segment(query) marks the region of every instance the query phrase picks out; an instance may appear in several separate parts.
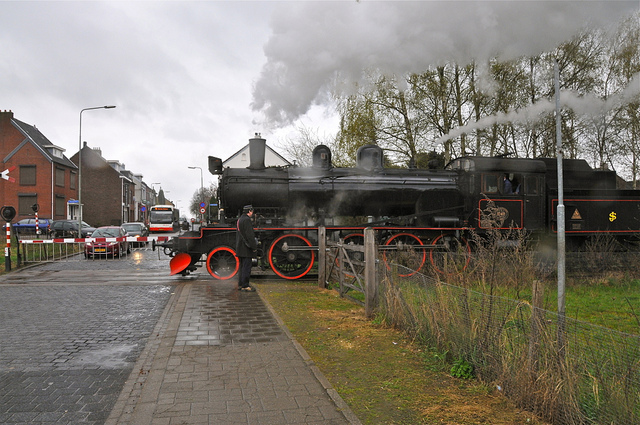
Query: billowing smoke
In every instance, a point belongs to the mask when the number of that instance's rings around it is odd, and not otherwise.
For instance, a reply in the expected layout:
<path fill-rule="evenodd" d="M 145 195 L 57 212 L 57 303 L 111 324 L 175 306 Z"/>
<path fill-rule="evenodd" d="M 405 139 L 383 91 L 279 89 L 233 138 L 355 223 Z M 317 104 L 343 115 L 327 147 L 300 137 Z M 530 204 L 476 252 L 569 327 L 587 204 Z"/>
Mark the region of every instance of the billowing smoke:
<path fill-rule="evenodd" d="M 616 22 L 638 8 L 638 1 L 444 1 L 386 2 L 353 1 L 345 2 L 284 2 L 271 21 L 272 34 L 264 49 L 267 59 L 253 90 L 253 109 L 262 112 L 269 122 L 279 125 L 289 124 L 305 113 L 315 104 L 325 104 L 333 89 L 347 91 L 360 81 L 366 69 L 377 69 L 385 73 L 400 75 L 415 72 L 424 72 L 428 67 L 453 61 L 459 64 L 466 64 L 473 60 L 482 62 L 492 57 L 511 59 L 524 55 L 528 56 L 551 50 L 587 25 L 602 25 Z"/>
<path fill-rule="evenodd" d="M 487 128 L 495 124 L 520 123 L 534 124 L 556 109 L 555 100 L 541 99 L 533 104 L 521 109 L 486 117 L 465 126 L 458 127 L 438 139 L 435 143 L 442 143 L 449 139 L 455 138 L 463 134 L 467 134 L 475 130 Z M 617 106 L 627 103 L 640 93 L 640 73 L 635 75 L 630 84 L 621 93 L 611 96 L 605 100 L 592 95 L 579 95 L 569 91 L 560 92 L 560 107 L 570 109 L 578 115 L 587 115 L 593 117 L 603 114 Z"/>

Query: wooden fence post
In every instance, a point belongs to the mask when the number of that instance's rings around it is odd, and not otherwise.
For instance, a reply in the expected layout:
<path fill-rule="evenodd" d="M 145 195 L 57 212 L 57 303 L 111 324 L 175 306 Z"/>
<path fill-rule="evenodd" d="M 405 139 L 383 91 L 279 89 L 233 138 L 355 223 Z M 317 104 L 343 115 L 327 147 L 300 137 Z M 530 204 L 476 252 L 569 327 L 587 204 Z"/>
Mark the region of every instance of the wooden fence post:
<path fill-rule="evenodd" d="M 323 225 L 318 228 L 318 288 L 326 288 L 326 271 L 327 273 L 326 266 L 326 229 Z"/>
<path fill-rule="evenodd" d="M 338 280 L 340 292 L 340 296 L 344 297 L 348 291 L 348 289 L 345 285 L 345 277 L 344 266 L 346 262 L 344 245 L 344 241 L 341 237 L 338 244 L 336 260 L 338 264 Z"/>
<path fill-rule="evenodd" d="M 367 318 L 372 318 L 377 306 L 378 290 L 378 286 L 376 268 L 377 264 L 377 248 L 375 242 L 375 235 L 374 231 L 371 227 L 367 227 L 364 231 L 365 261 L 365 269 L 364 273 L 365 283 L 365 314 Z"/>

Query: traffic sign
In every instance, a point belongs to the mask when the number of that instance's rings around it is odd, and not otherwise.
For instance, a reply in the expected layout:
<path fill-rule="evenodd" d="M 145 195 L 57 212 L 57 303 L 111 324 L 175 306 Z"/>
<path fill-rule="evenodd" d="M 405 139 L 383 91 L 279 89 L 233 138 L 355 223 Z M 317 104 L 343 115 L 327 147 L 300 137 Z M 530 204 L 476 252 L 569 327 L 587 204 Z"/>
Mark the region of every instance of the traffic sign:
<path fill-rule="evenodd" d="M 10 182 L 14 182 L 16 181 L 15 178 L 9 176 L 9 175 L 7 174 L 17 168 L 15 166 L 11 166 L 0 173 L 2 179 L 8 180 Z"/>
<path fill-rule="evenodd" d="M 201 208 L 203 208 L 207 205 L 203 202 L 201 202 L 200 205 Z"/>
<path fill-rule="evenodd" d="M 200 209 L 200 213 L 203 214 L 206 212 L 206 208 L 202 207 Z"/>

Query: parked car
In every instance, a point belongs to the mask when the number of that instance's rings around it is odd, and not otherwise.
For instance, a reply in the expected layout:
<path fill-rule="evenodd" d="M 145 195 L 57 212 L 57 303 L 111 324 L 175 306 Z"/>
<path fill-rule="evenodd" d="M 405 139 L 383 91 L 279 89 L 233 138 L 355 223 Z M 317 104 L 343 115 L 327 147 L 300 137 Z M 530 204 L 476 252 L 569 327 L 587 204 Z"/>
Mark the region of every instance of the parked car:
<path fill-rule="evenodd" d="M 78 220 L 56 220 L 51 223 L 50 228 L 51 233 L 54 238 L 67 237 L 78 237 Z M 90 236 L 96 229 L 83 221 L 82 223 L 81 234 L 79 237 L 85 238 Z"/>
<path fill-rule="evenodd" d="M 12 225 L 13 229 L 16 234 L 36 234 L 36 222 L 35 218 L 27 218 L 18 221 Z M 49 233 L 51 220 L 47 219 L 38 219 L 38 228 L 39 234 L 46 235 Z"/>
<path fill-rule="evenodd" d="M 104 242 L 87 242 L 85 245 L 85 257 L 88 258 L 96 256 L 111 257 L 119 257 L 124 253 L 129 253 L 130 249 L 129 242 L 123 239 L 127 236 L 125 229 L 119 226 L 105 226 L 97 228 L 91 235 L 91 238 L 124 238 L 120 241 Z"/>
<path fill-rule="evenodd" d="M 140 222 L 130 222 L 126 223 L 123 223 L 122 226 L 125 230 L 127 232 L 127 236 L 134 237 L 144 237 L 149 236 L 149 231 L 145 224 Z M 139 246 L 146 245 L 148 242 L 136 242 Z"/>
<path fill-rule="evenodd" d="M 121 227 L 123 227 L 128 234 L 128 236 L 142 237 L 149 236 L 149 230 L 145 224 L 140 222 L 129 222 L 127 223 L 123 223 Z"/>

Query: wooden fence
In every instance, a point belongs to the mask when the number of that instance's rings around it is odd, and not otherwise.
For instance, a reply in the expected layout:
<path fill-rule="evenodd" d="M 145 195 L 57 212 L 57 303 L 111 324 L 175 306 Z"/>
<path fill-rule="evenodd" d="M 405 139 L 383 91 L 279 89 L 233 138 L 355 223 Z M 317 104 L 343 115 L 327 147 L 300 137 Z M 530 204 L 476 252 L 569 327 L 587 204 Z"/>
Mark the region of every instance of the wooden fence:
<path fill-rule="evenodd" d="M 378 283 L 376 269 L 378 262 L 378 248 L 376 243 L 374 230 L 370 228 L 364 229 L 364 245 L 346 243 L 341 239 L 337 241 L 328 240 L 325 227 L 320 227 L 318 233 L 318 285 L 325 289 L 329 283 L 328 278 L 333 274 L 337 274 L 341 295 L 346 297 L 349 290 L 354 290 L 364 294 L 365 315 L 369 318 L 373 316 L 377 302 L 378 292 Z"/>

